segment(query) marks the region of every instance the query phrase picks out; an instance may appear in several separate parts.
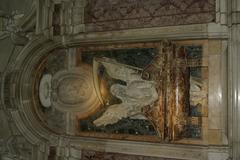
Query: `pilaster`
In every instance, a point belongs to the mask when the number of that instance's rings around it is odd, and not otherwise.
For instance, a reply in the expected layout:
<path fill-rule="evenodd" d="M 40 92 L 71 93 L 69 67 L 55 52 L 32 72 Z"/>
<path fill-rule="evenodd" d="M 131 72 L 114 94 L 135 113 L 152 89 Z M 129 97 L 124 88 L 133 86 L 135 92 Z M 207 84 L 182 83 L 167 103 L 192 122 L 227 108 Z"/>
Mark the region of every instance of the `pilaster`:
<path fill-rule="evenodd" d="M 240 54 L 240 1 L 238 0 L 232 0 L 230 9 L 231 9 L 230 15 L 231 15 L 230 19 L 231 19 L 230 25 L 229 56 L 229 88 L 229 119 L 229 134 L 232 141 L 232 156 L 233 160 L 239 160 L 240 158 L 240 105 Z"/>

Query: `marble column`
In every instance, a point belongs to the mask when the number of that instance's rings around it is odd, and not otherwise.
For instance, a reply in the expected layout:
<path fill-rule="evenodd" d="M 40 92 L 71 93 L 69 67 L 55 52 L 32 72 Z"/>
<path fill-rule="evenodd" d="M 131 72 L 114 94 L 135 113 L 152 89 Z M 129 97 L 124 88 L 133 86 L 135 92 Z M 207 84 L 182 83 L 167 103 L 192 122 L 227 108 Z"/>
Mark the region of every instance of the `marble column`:
<path fill-rule="evenodd" d="M 230 8 L 231 12 L 230 13 L 230 30 L 229 51 L 229 132 L 230 139 L 232 140 L 232 159 L 235 160 L 239 160 L 240 158 L 240 1 L 238 0 L 232 0 L 231 3 L 232 1 Z"/>

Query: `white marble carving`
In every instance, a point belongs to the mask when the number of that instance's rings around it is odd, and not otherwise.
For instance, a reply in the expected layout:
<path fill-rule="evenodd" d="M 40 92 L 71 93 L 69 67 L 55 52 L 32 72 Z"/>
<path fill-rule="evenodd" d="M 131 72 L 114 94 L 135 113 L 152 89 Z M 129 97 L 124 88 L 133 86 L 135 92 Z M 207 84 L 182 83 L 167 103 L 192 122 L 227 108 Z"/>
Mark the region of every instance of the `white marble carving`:
<path fill-rule="evenodd" d="M 52 99 L 51 97 L 52 106 L 57 109 L 66 112 L 73 112 L 77 111 L 79 117 L 83 117 L 87 116 L 96 110 L 100 106 L 100 102 L 97 96 L 94 88 L 93 77 L 91 71 L 92 71 L 90 66 L 86 65 L 82 65 L 81 67 L 72 68 L 68 70 L 62 70 L 53 75 L 52 84 Z"/>
<path fill-rule="evenodd" d="M 69 104 L 73 104 L 80 103 L 87 100 L 91 95 L 91 94 L 90 90 L 92 89 L 89 83 L 88 84 L 84 78 L 80 78 L 74 77 L 75 78 L 69 77 L 71 78 L 66 78 L 62 80 L 59 84 L 58 89 L 58 95 L 60 100 L 65 103 Z"/>
<path fill-rule="evenodd" d="M 121 99 L 122 103 L 109 106 L 102 116 L 95 120 L 94 123 L 97 126 L 105 126 L 109 124 L 113 124 L 124 118 L 130 117 L 142 114 L 142 107 L 153 104 L 158 98 L 158 95 L 155 86 L 155 82 L 151 81 L 141 80 L 141 70 L 142 69 L 118 63 L 107 59 L 101 59 L 104 61 L 99 60 L 99 64 L 100 62 L 106 69 L 106 73 L 113 78 L 124 81 L 128 84 L 126 86 L 119 84 L 113 84 L 110 90 L 113 95 L 120 99 Z"/>
<path fill-rule="evenodd" d="M 190 77 L 190 104 L 195 106 L 196 105 L 201 104 L 205 104 L 207 99 L 207 93 L 206 89 L 208 89 L 204 86 L 206 86 L 205 82 L 202 82 L 201 79 L 199 79 L 195 77 Z"/>
<path fill-rule="evenodd" d="M 51 106 L 51 87 L 52 75 L 48 74 L 45 75 L 44 74 L 40 81 L 39 91 L 39 95 L 40 101 L 43 106 L 48 108 L 49 107 Z"/>

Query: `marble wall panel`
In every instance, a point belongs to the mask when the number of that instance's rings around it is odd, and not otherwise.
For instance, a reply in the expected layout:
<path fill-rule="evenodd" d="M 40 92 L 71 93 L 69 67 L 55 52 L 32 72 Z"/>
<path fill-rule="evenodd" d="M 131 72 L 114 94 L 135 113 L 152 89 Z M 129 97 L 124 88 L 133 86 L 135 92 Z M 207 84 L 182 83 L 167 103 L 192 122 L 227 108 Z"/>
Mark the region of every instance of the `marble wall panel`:
<path fill-rule="evenodd" d="M 209 108 L 208 121 L 209 131 L 208 135 L 210 144 L 227 144 L 226 132 L 227 128 L 227 99 L 226 92 L 227 94 L 226 81 L 226 46 L 227 46 L 225 41 L 211 40 L 210 39 L 208 49 L 209 47 L 209 105 L 208 110 Z"/>
<path fill-rule="evenodd" d="M 220 120 L 223 114 L 222 105 L 221 107 L 222 99 L 222 92 L 220 80 L 220 69 L 221 59 L 220 55 L 210 55 L 209 58 L 209 99 L 209 129 L 222 129 L 221 121 Z"/>
<path fill-rule="evenodd" d="M 95 151 L 84 150 L 82 153 L 82 160 L 179 160 L 177 159 L 162 158 L 156 157 L 151 157 L 135 155 L 131 155 L 116 153 L 99 152 Z"/>
<path fill-rule="evenodd" d="M 180 1 L 176 0 L 172 1 L 166 0 L 151 0 L 147 1 L 139 0 L 88 0 L 88 2 L 85 11 L 85 16 L 86 30 L 91 32 L 92 31 L 96 31 L 117 30 L 122 29 L 141 28 L 152 27 L 167 26 L 187 24 L 193 24 L 206 23 L 215 21 L 215 0 L 184 0 Z"/>

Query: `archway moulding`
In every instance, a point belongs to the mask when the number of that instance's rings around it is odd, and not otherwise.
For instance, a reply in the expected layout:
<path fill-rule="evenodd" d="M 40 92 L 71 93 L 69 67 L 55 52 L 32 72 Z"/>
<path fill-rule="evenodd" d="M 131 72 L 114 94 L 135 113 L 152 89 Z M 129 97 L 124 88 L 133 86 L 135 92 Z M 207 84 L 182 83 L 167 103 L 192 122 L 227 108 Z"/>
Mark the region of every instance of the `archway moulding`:
<path fill-rule="evenodd" d="M 146 155 L 159 157 L 178 158 L 183 158 L 191 160 L 198 159 L 207 159 L 208 154 L 209 152 L 224 153 L 228 153 L 228 146 L 196 146 L 176 144 L 159 144 L 143 142 L 135 142 L 112 140 L 104 140 L 93 138 L 85 138 L 72 136 L 60 135 L 51 131 L 38 122 L 39 120 L 32 109 L 31 97 L 32 89 L 31 87 L 33 78 L 31 74 L 35 71 L 35 67 L 42 57 L 46 56 L 51 51 L 57 48 L 70 48 L 74 46 L 94 44 L 100 44 L 97 42 L 82 43 L 81 39 L 66 41 L 62 41 L 62 39 L 55 40 L 51 40 L 39 35 L 31 40 L 24 48 L 18 56 L 14 59 L 14 63 L 10 63 L 7 70 L 4 74 L 3 78 L 12 73 L 10 80 L 11 83 L 7 86 L 3 86 L 3 88 L 8 87 L 10 91 L 9 96 L 15 99 L 11 104 L 16 105 L 9 109 L 3 98 L 2 100 L 6 108 L 10 111 L 14 121 L 20 131 L 28 141 L 37 146 L 56 146 L 61 147 L 70 146 L 74 146 L 81 149 L 92 149 L 102 151 L 105 147 L 104 151 L 111 152 L 121 152 L 119 153 Z M 131 41 L 132 40 L 125 40 L 124 42 Z M 161 150 L 161 152 L 157 151 Z"/>

